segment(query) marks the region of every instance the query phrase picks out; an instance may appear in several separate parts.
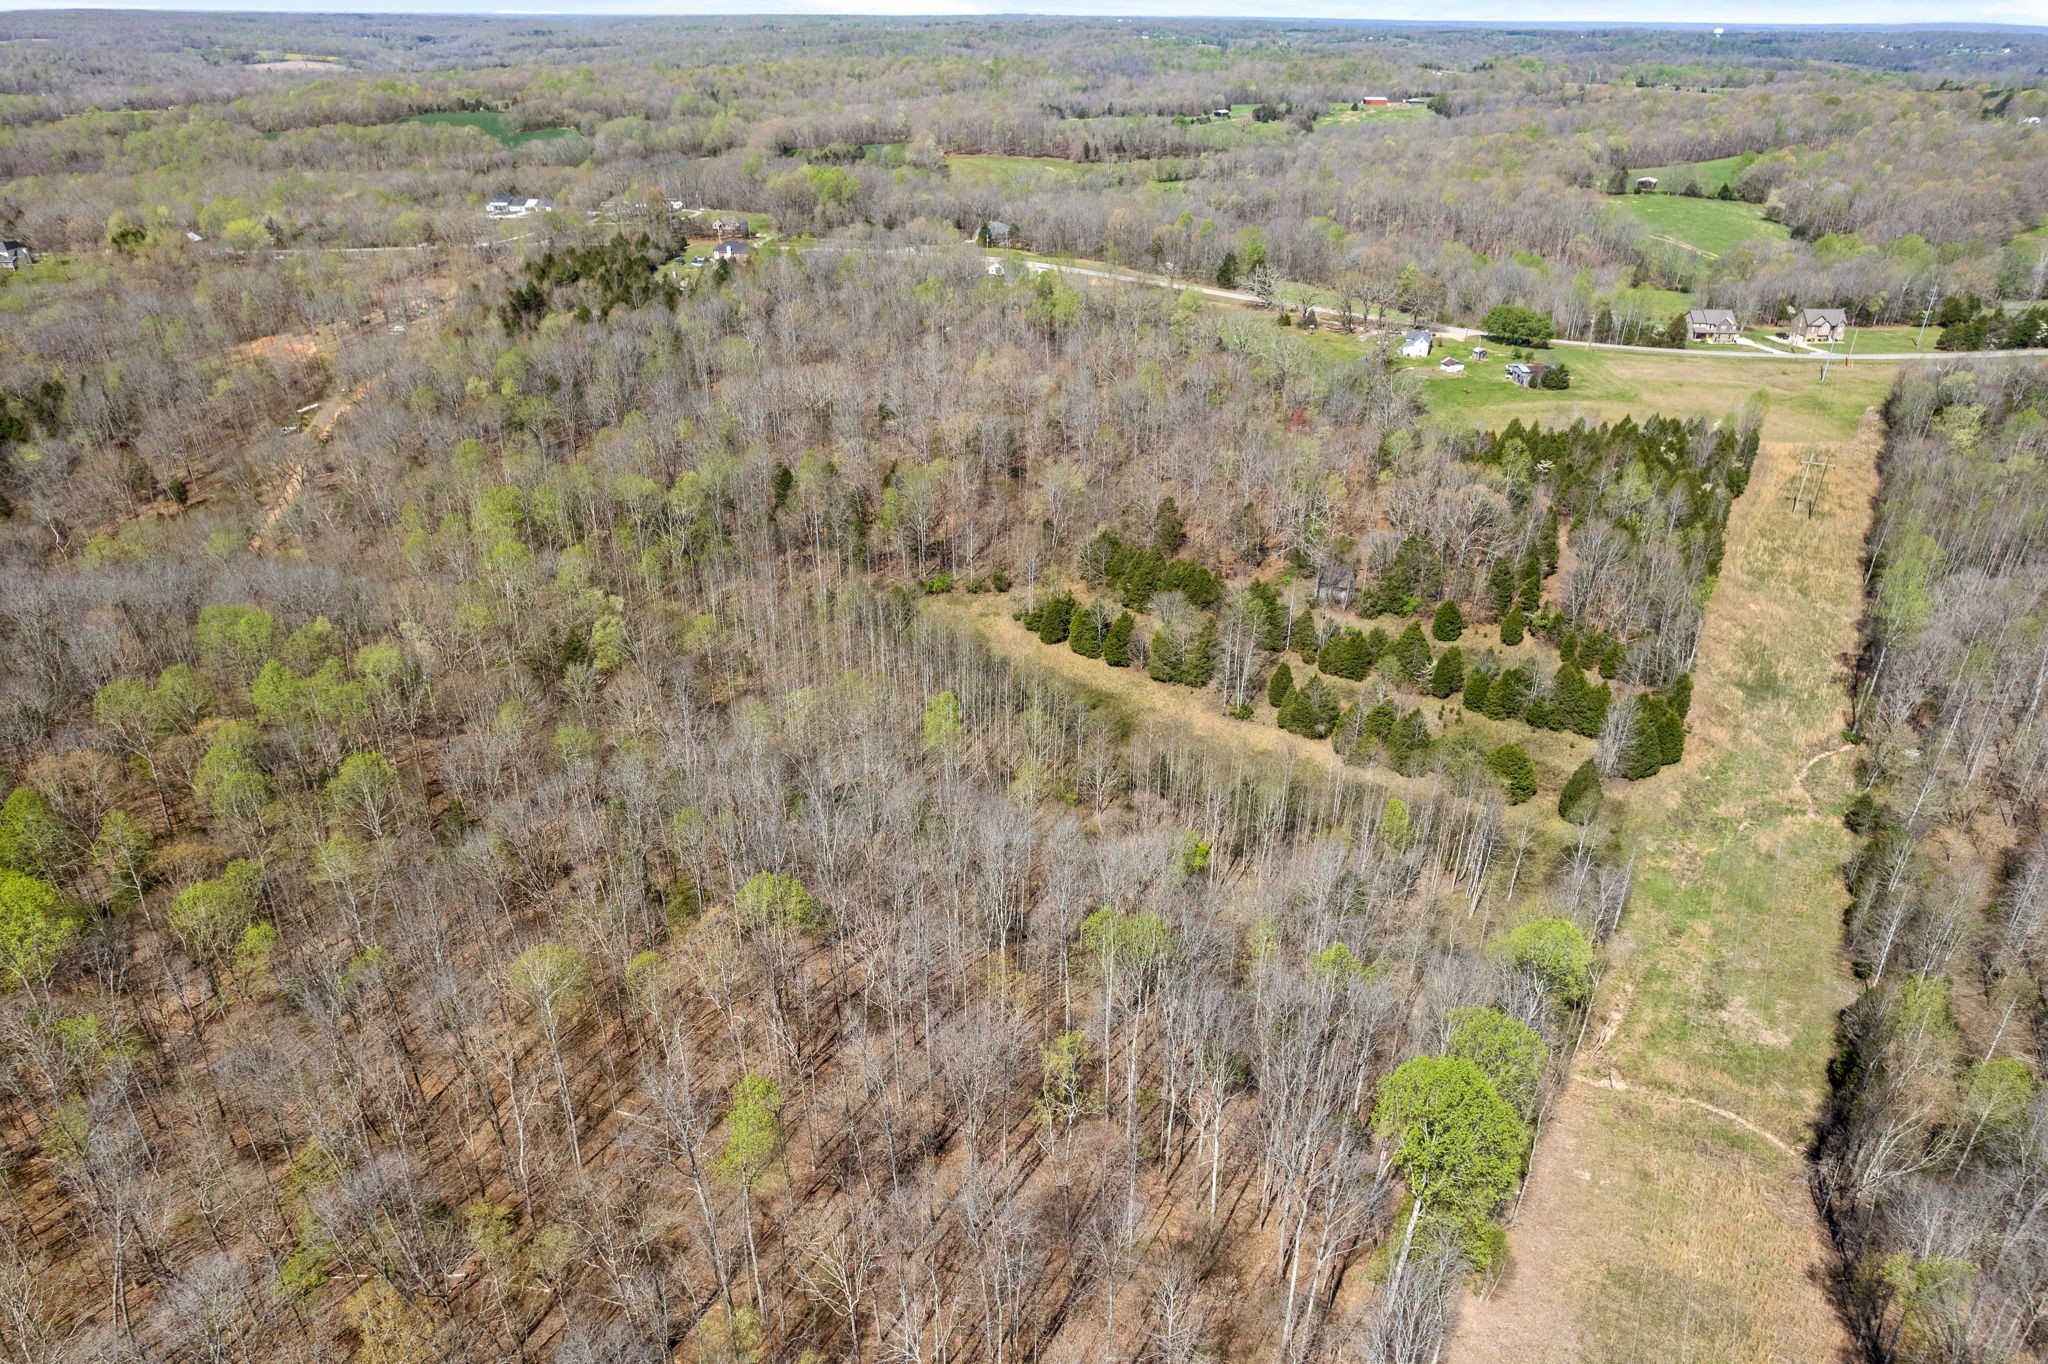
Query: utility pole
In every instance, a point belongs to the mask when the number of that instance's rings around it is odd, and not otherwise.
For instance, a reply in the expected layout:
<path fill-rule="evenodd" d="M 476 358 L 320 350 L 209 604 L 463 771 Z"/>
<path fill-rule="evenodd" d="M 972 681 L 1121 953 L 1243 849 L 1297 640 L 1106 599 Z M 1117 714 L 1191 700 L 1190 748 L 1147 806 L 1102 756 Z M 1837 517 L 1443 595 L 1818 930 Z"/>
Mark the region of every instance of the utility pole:
<path fill-rule="evenodd" d="M 1920 348 L 1930 318 L 1939 298 L 1939 286 L 1933 286 L 1930 290 L 1927 306 L 1923 314 L 1923 321 L 1916 337 L 1915 347 Z"/>
<path fill-rule="evenodd" d="M 1818 451 L 1810 449 L 1802 463 L 1802 475 L 1799 485 L 1793 492 L 1790 509 L 1796 514 L 1804 501 L 1809 520 L 1812 516 L 1814 508 L 1823 489 L 1826 471 L 1834 467 L 1833 462 L 1822 460 Z M 1812 483 L 1812 497 L 1807 496 L 1809 480 L 1818 470 L 1819 478 Z"/>

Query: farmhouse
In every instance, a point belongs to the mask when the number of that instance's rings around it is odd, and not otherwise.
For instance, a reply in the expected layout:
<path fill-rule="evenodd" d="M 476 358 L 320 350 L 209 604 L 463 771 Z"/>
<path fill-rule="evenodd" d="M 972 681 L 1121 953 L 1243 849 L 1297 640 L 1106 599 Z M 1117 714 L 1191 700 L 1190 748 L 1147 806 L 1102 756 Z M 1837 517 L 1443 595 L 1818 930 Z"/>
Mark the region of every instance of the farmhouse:
<path fill-rule="evenodd" d="M 1838 308 L 1817 309 L 1809 308 L 1799 311 L 1792 324 L 1792 332 L 1797 338 L 1810 343 L 1834 343 L 1842 340 L 1846 330 L 1845 310 Z"/>
<path fill-rule="evenodd" d="M 745 217 L 736 215 L 721 215 L 712 222 L 712 231 L 720 237 L 728 239 L 749 237 L 753 235 L 751 224 Z"/>
<path fill-rule="evenodd" d="M 1653 176 L 1642 176 L 1635 179 L 1634 186 L 1636 193 L 1647 193 L 1655 191 L 1659 183 L 1658 177 Z"/>
<path fill-rule="evenodd" d="M 1412 328 L 1405 331 L 1399 350 L 1400 355 L 1411 358 L 1425 358 L 1431 353 L 1433 346 L 1433 335 L 1427 328 Z"/>
<path fill-rule="evenodd" d="M 487 216 L 498 219 L 517 219 L 554 210 L 554 202 L 550 199 L 538 197 L 503 194 L 488 197 L 485 201 L 485 211 Z"/>
<path fill-rule="evenodd" d="M 1688 339 L 1693 341 L 1732 344 L 1739 339 L 1741 328 L 1734 312 L 1728 309 L 1692 309 L 1685 314 Z"/>
<path fill-rule="evenodd" d="M 31 249 L 24 243 L 14 240 L 0 240 L 0 268 L 17 269 L 32 263 L 34 258 Z"/>
<path fill-rule="evenodd" d="M 1542 377 L 1552 367 L 1547 364 L 1537 363 L 1514 362 L 1505 367 L 1506 378 L 1520 386 L 1527 388 L 1540 387 Z"/>

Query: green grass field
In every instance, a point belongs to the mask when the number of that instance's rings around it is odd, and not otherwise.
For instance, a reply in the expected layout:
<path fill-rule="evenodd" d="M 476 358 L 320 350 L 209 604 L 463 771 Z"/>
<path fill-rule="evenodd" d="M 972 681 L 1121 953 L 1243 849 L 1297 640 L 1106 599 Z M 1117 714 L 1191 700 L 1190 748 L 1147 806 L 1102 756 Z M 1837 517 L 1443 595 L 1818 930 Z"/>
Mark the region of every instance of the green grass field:
<path fill-rule="evenodd" d="M 1115 164 L 1089 165 L 1056 158 L 970 154 L 953 154 L 946 157 L 946 163 L 953 180 L 966 185 L 983 185 L 1028 184 L 1039 182 L 1074 183 L 1086 178 L 1091 172 L 1117 169 Z"/>
<path fill-rule="evenodd" d="M 1790 441 L 1846 439 L 1854 434 L 1865 408 L 1883 401 L 1900 361 L 1835 367 L 1823 385 L 1819 362 L 1704 356 L 1689 352 L 1658 354 L 1556 347 L 1542 356 L 1547 363 L 1566 362 L 1573 376 L 1573 387 L 1562 392 L 1522 389 L 1504 378 L 1504 350 L 1492 347 L 1493 358 L 1470 366 L 1463 377 L 1440 377 L 1432 372 L 1435 362 L 1415 362 L 1418 382 L 1432 411 L 1483 428 L 1496 428 L 1516 417 L 1554 422 L 1583 417 L 1601 421 L 1648 414 L 1723 416 L 1738 409 L 1752 394 L 1763 393 L 1768 404 L 1765 432 L 1768 439 Z M 1464 355 L 1470 347 L 1452 343 L 1437 352 Z"/>
<path fill-rule="evenodd" d="M 1786 227 L 1765 220 L 1756 206 L 1740 202 L 1657 194 L 1615 197 L 1614 203 L 1644 223 L 1657 236 L 1708 256 L 1720 256 L 1751 240 L 1782 240 L 1790 237 Z"/>
<path fill-rule="evenodd" d="M 1679 164 L 1628 171 L 1630 182 L 1641 176 L 1653 176 L 1659 178 L 1661 191 L 1674 194 L 1690 175 L 1705 195 L 1714 195 L 1725 185 L 1731 184 L 1737 175 L 1758 159 L 1758 153 L 1751 152 L 1707 161 Z"/>
<path fill-rule="evenodd" d="M 567 136 L 573 130 L 563 127 L 540 129 L 522 132 L 513 128 L 504 113 L 485 109 L 481 111 L 446 111 L 416 115 L 403 121 L 423 125 L 473 128 L 509 147 Z"/>

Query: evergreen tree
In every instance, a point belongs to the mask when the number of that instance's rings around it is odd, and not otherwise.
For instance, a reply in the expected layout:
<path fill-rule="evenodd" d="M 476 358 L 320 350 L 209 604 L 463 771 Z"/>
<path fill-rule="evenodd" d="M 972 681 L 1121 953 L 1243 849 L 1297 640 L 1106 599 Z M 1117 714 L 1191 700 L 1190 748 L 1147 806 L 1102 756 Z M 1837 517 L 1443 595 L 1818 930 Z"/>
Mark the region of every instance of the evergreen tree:
<path fill-rule="evenodd" d="M 1671 708 L 1681 720 L 1688 718 L 1693 690 L 1693 682 L 1689 672 L 1680 674 L 1670 685 L 1668 692 L 1668 700 Z"/>
<path fill-rule="evenodd" d="M 1099 608 L 1091 607 L 1074 611 L 1070 622 L 1068 644 L 1074 653 L 1085 658 L 1099 658 L 1102 653 L 1102 625 L 1098 614 Z"/>
<path fill-rule="evenodd" d="M 1627 780 L 1640 780 L 1654 775 L 1663 765 L 1663 739 L 1659 722 L 1664 708 L 1661 701 L 1652 694 L 1647 693 L 1632 702 L 1635 712 L 1628 742 L 1619 756 L 1617 771 Z"/>
<path fill-rule="evenodd" d="M 1129 647 L 1135 623 L 1131 613 L 1125 610 L 1112 624 L 1103 639 L 1102 657 L 1109 666 L 1121 668 L 1130 665 Z"/>
<path fill-rule="evenodd" d="M 1503 645 L 1519 645 L 1524 638 L 1526 627 L 1526 616 L 1521 607 L 1517 605 L 1508 610 L 1501 620 L 1500 627 L 1500 635 Z"/>
<path fill-rule="evenodd" d="M 1333 634 L 1318 655 L 1318 667 L 1323 673 L 1351 680 L 1362 680 L 1371 668 L 1365 637 L 1354 627 L 1344 627 Z"/>
<path fill-rule="evenodd" d="M 1455 601 L 1447 599 L 1436 608 L 1432 624 L 1432 634 L 1436 640 L 1448 643 L 1458 641 L 1467 626 L 1461 610 Z"/>
<path fill-rule="evenodd" d="M 1259 648 L 1271 652 L 1278 652 L 1284 649 L 1288 621 L 1285 611 L 1269 585 L 1255 579 L 1245 589 L 1257 626 Z"/>
<path fill-rule="evenodd" d="M 1391 700 L 1382 700 L 1364 717 L 1361 727 L 1362 738 L 1372 742 L 1384 741 L 1392 732 L 1399 716 Z"/>
<path fill-rule="evenodd" d="M 1411 622 L 1394 644 L 1392 653 L 1407 680 L 1418 686 L 1424 685 L 1431 673 L 1433 656 L 1419 622 Z"/>
<path fill-rule="evenodd" d="M 1560 816 L 1576 826 L 1588 825 L 1597 814 L 1602 801 L 1602 793 L 1598 773 L 1592 760 L 1588 759 L 1573 772 L 1560 794 L 1558 808 Z"/>
<path fill-rule="evenodd" d="M 1486 714 L 1493 675 L 1476 669 L 1467 673 L 1462 696 L 1463 705 L 1469 710 L 1482 715 Z"/>
<path fill-rule="evenodd" d="M 1161 497 L 1155 512 L 1154 523 L 1153 546 L 1162 555 L 1169 557 L 1178 552 L 1186 542 L 1185 524 L 1172 496 Z"/>
<path fill-rule="evenodd" d="M 1341 698 L 1319 678 L 1314 678 L 1310 683 L 1311 700 L 1315 707 L 1319 728 L 1316 738 L 1326 736 L 1335 728 L 1343 710 Z"/>
<path fill-rule="evenodd" d="M 1577 632 L 1568 630 L 1561 635 L 1558 641 L 1559 664 L 1576 668 L 1580 666 L 1579 650 L 1580 638 Z"/>
<path fill-rule="evenodd" d="M 1226 251 L 1216 271 L 1215 282 L 1218 288 L 1233 290 L 1238 287 L 1240 270 L 1238 258 L 1234 250 Z"/>
<path fill-rule="evenodd" d="M 1667 765 L 1679 763 L 1683 758 L 1686 732 L 1684 719 L 1672 705 L 1667 703 L 1659 708 L 1658 734 L 1663 762 Z"/>
<path fill-rule="evenodd" d="M 1504 744 L 1492 752 L 1487 761 L 1490 767 L 1502 783 L 1510 805 L 1520 804 L 1532 798 L 1538 789 L 1537 777 L 1532 762 L 1524 749 L 1514 744 Z"/>
<path fill-rule="evenodd" d="M 1045 602 L 1038 614 L 1038 635 L 1041 642 L 1049 645 L 1065 642 L 1068 636 L 1072 616 L 1076 606 L 1075 600 L 1071 595 L 1061 594 Z"/>
<path fill-rule="evenodd" d="M 1496 619 L 1503 617 L 1513 604 L 1515 593 L 1515 582 L 1512 567 L 1503 558 L 1495 563 L 1489 575 L 1487 588 L 1489 604 Z"/>
<path fill-rule="evenodd" d="M 1482 713 L 1493 719 L 1502 720 L 1518 718 L 1523 714 L 1531 686 L 1530 676 L 1524 668 L 1511 668 L 1499 674 L 1488 689 L 1485 708 Z"/>
<path fill-rule="evenodd" d="M 1293 690 L 1293 680 L 1291 666 L 1284 659 L 1274 671 L 1269 682 L 1268 691 L 1268 700 L 1276 709 L 1282 706 Z"/>
<path fill-rule="evenodd" d="M 1464 672 L 1462 651 L 1454 645 L 1445 650 L 1436 663 L 1430 678 L 1428 689 L 1430 695 L 1439 698 L 1447 698 L 1462 689 L 1464 682 Z"/>
<path fill-rule="evenodd" d="M 1328 735 L 1338 716 L 1338 702 L 1318 677 L 1313 677 L 1305 686 L 1294 689 L 1280 709 L 1278 720 L 1279 727 L 1306 738 L 1321 739 Z"/>
<path fill-rule="evenodd" d="M 1361 676 L 1369 674 L 1385 655 L 1390 647 L 1390 639 L 1384 629 L 1376 626 L 1363 637 L 1363 660 L 1364 666 Z"/>
<path fill-rule="evenodd" d="M 1394 725 L 1386 740 L 1385 746 L 1389 765 L 1404 775 L 1415 775 L 1423 769 L 1431 746 L 1431 736 L 1420 710 L 1412 710 L 1405 713 Z"/>
<path fill-rule="evenodd" d="M 1184 657 L 1183 645 L 1172 632 L 1162 627 L 1153 634 L 1147 653 L 1147 674 L 1156 681 L 1168 682 L 1178 680 Z"/>
<path fill-rule="evenodd" d="M 1289 643 L 1306 663 L 1314 664 L 1320 647 L 1318 626 L 1311 612 L 1305 607 L 1293 624 Z"/>
<path fill-rule="evenodd" d="M 1623 646 L 1619 640 L 1614 640 L 1600 656 L 1598 664 L 1598 669 L 1603 679 L 1612 680 L 1617 676 L 1625 661 Z"/>

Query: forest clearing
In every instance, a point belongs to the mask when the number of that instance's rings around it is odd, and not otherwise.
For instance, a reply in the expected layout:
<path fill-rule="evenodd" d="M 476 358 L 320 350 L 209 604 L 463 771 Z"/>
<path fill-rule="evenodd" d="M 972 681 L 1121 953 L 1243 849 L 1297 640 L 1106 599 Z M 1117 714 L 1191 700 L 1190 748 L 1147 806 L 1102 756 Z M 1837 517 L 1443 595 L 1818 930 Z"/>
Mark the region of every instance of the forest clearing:
<path fill-rule="evenodd" d="M 1835 1014 L 1851 997 L 1836 944 L 1845 900 L 1839 873 L 1850 842 L 1837 817 L 1853 790 L 1843 730 L 1861 589 L 1855 563 L 1873 510 L 1877 440 L 1872 413 L 1860 438 L 1817 450 L 1834 464 L 1810 514 L 1790 508 L 1807 449 L 1767 444 L 1755 480 L 1731 519 L 1730 557 L 1709 608 L 1696 672 L 1698 767 L 1661 775 L 1631 808 L 1628 827 L 1636 839 L 1640 893 L 1603 981 L 1574 1085 L 1560 1092 L 1509 1239 L 1526 1250 L 1507 1279 L 1469 1306 L 1450 1359 L 1611 1360 L 1694 1357 L 1785 1363 L 1835 1358 L 1847 1345 L 1830 1305 L 1832 1257 L 1807 1197 L 1805 1159 L 1825 1090 Z M 1693 1097 L 1745 1116 L 1778 1139 L 1771 1143 L 1669 1095 Z"/>

